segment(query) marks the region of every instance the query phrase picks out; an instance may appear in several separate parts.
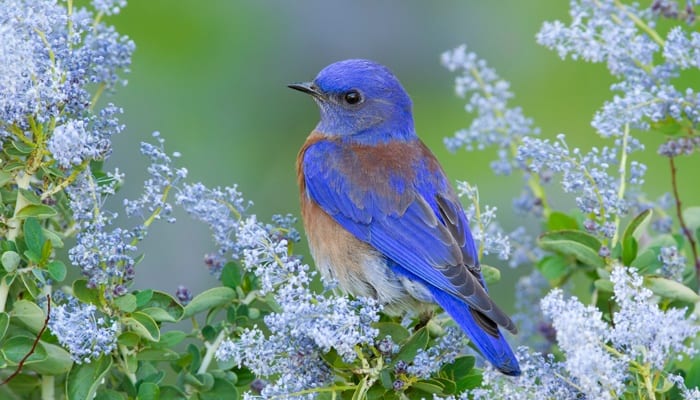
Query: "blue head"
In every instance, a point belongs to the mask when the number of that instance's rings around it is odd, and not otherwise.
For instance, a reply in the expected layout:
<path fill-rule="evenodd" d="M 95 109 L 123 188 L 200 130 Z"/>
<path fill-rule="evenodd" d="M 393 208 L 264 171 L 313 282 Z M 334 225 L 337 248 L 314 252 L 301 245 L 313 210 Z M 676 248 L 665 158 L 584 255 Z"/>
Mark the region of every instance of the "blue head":
<path fill-rule="evenodd" d="M 382 143 L 394 140 L 413 140 L 415 136 L 412 114 L 412 102 L 398 80 L 388 68 L 375 62 L 361 59 L 351 59 L 334 63 L 323 69 L 312 82 L 292 84 L 288 87 L 310 94 L 319 106 L 321 119 L 315 129 L 326 134 L 339 136 L 352 141 L 369 144 Z"/>

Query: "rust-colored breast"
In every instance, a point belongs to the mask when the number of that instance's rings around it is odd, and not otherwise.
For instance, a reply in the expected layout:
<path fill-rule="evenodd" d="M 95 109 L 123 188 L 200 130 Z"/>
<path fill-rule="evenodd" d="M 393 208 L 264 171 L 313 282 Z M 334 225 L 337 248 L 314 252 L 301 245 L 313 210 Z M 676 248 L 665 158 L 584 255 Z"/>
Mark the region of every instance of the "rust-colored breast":
<path fill-rule="evenodd" d="M 344 290 L 356 296 L 374 297 L 381 303 L 389 306 L 385 311 L 394 312 L 417 307 L 416 297 L 423 301 L 431 301 L 424 289 L 395 275 L 387 265 L 387 260 L 379 251 L 369 244 L 358 239 L 327 214 L 308 194 L 306 190 L 303 161 L 305 151 L 312 145 L 322 140 L 336 140 L 313 131 L 299 153 L 297 160 L 297 176 L 300 192 L 302 217 L 311 252 L 317 267 L 325 277 L 336 280 Z M 389 157 L 382 156 L 391 153 L 367 149 L 352 149 L 335 165 L 347 172 L 353 186 L 352 190 L 363 191 L 389 185 L 387 169 L 402 164 L 401 155 L 392 153 Z M 372 178 L 360 178 L 374 168 L 381 173 Z"/>

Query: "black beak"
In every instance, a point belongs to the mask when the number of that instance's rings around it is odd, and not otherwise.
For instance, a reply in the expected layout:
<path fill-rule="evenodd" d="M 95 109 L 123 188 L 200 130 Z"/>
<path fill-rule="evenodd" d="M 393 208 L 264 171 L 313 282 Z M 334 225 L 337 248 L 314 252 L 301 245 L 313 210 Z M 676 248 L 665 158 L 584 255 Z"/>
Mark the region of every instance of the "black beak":
<path fill-rule="evenodd" d="M 298 83 L 294 83 L 286 85 L 290 88 L 297 90 L 315 97 L 321 97 L 321 93 L 313 82 L 300 82 Z"/>

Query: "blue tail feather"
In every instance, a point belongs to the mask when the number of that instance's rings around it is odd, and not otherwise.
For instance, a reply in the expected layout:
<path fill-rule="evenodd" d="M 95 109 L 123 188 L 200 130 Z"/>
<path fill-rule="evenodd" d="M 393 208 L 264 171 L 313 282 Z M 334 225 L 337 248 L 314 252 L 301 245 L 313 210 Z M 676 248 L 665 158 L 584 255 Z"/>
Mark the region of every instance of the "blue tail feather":
<path fill-rule="evenodd" d="M 498 337 L 495 337 L 483 330 L 476 322 L 467 304 L 451 295 L 429 285 L 428 287 L 435 300 L 457 323 L 468 335 L 471 340 L 484 356 L 493 366 L 506 375 L 517 376 L 521 373 L 518 362 L 512 350 L 501 333 L 498 331 Z"/>

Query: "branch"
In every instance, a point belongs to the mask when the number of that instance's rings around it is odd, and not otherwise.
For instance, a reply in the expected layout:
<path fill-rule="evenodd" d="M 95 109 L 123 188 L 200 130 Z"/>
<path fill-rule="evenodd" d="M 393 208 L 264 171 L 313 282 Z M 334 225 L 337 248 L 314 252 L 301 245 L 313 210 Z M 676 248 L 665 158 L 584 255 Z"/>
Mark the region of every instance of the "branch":
<path fill-rule="evenodd" d="M 693 234 L 687 226 L 682 214 L 682 207 L 677 184 L 677 170 L 675 165 L 674 156 L 669 157 L 670 162 L 672 186 L 676 205 L 676 211 L 683 234 L 685 235 L 689 242 L 693 253 L 693 257 L 696 273 L 696 278 L 700 281 L 700 260 L 698 256 L 697 244 L 693 238 Z"/>
<path fill-rule="evenodd" d="M 20 361 L 15 371 L 4 380 L 0 384 L 1 385 L 5 385 L 19 374 L 28 358 L 34 353 L 39 342 L 41 337 L 46 329 L 48 325 L 50 318 L 51 302 L 50 295 L 47 294 L 47 315 L 43 325 L 36 337 L 30 350 Z"/>

